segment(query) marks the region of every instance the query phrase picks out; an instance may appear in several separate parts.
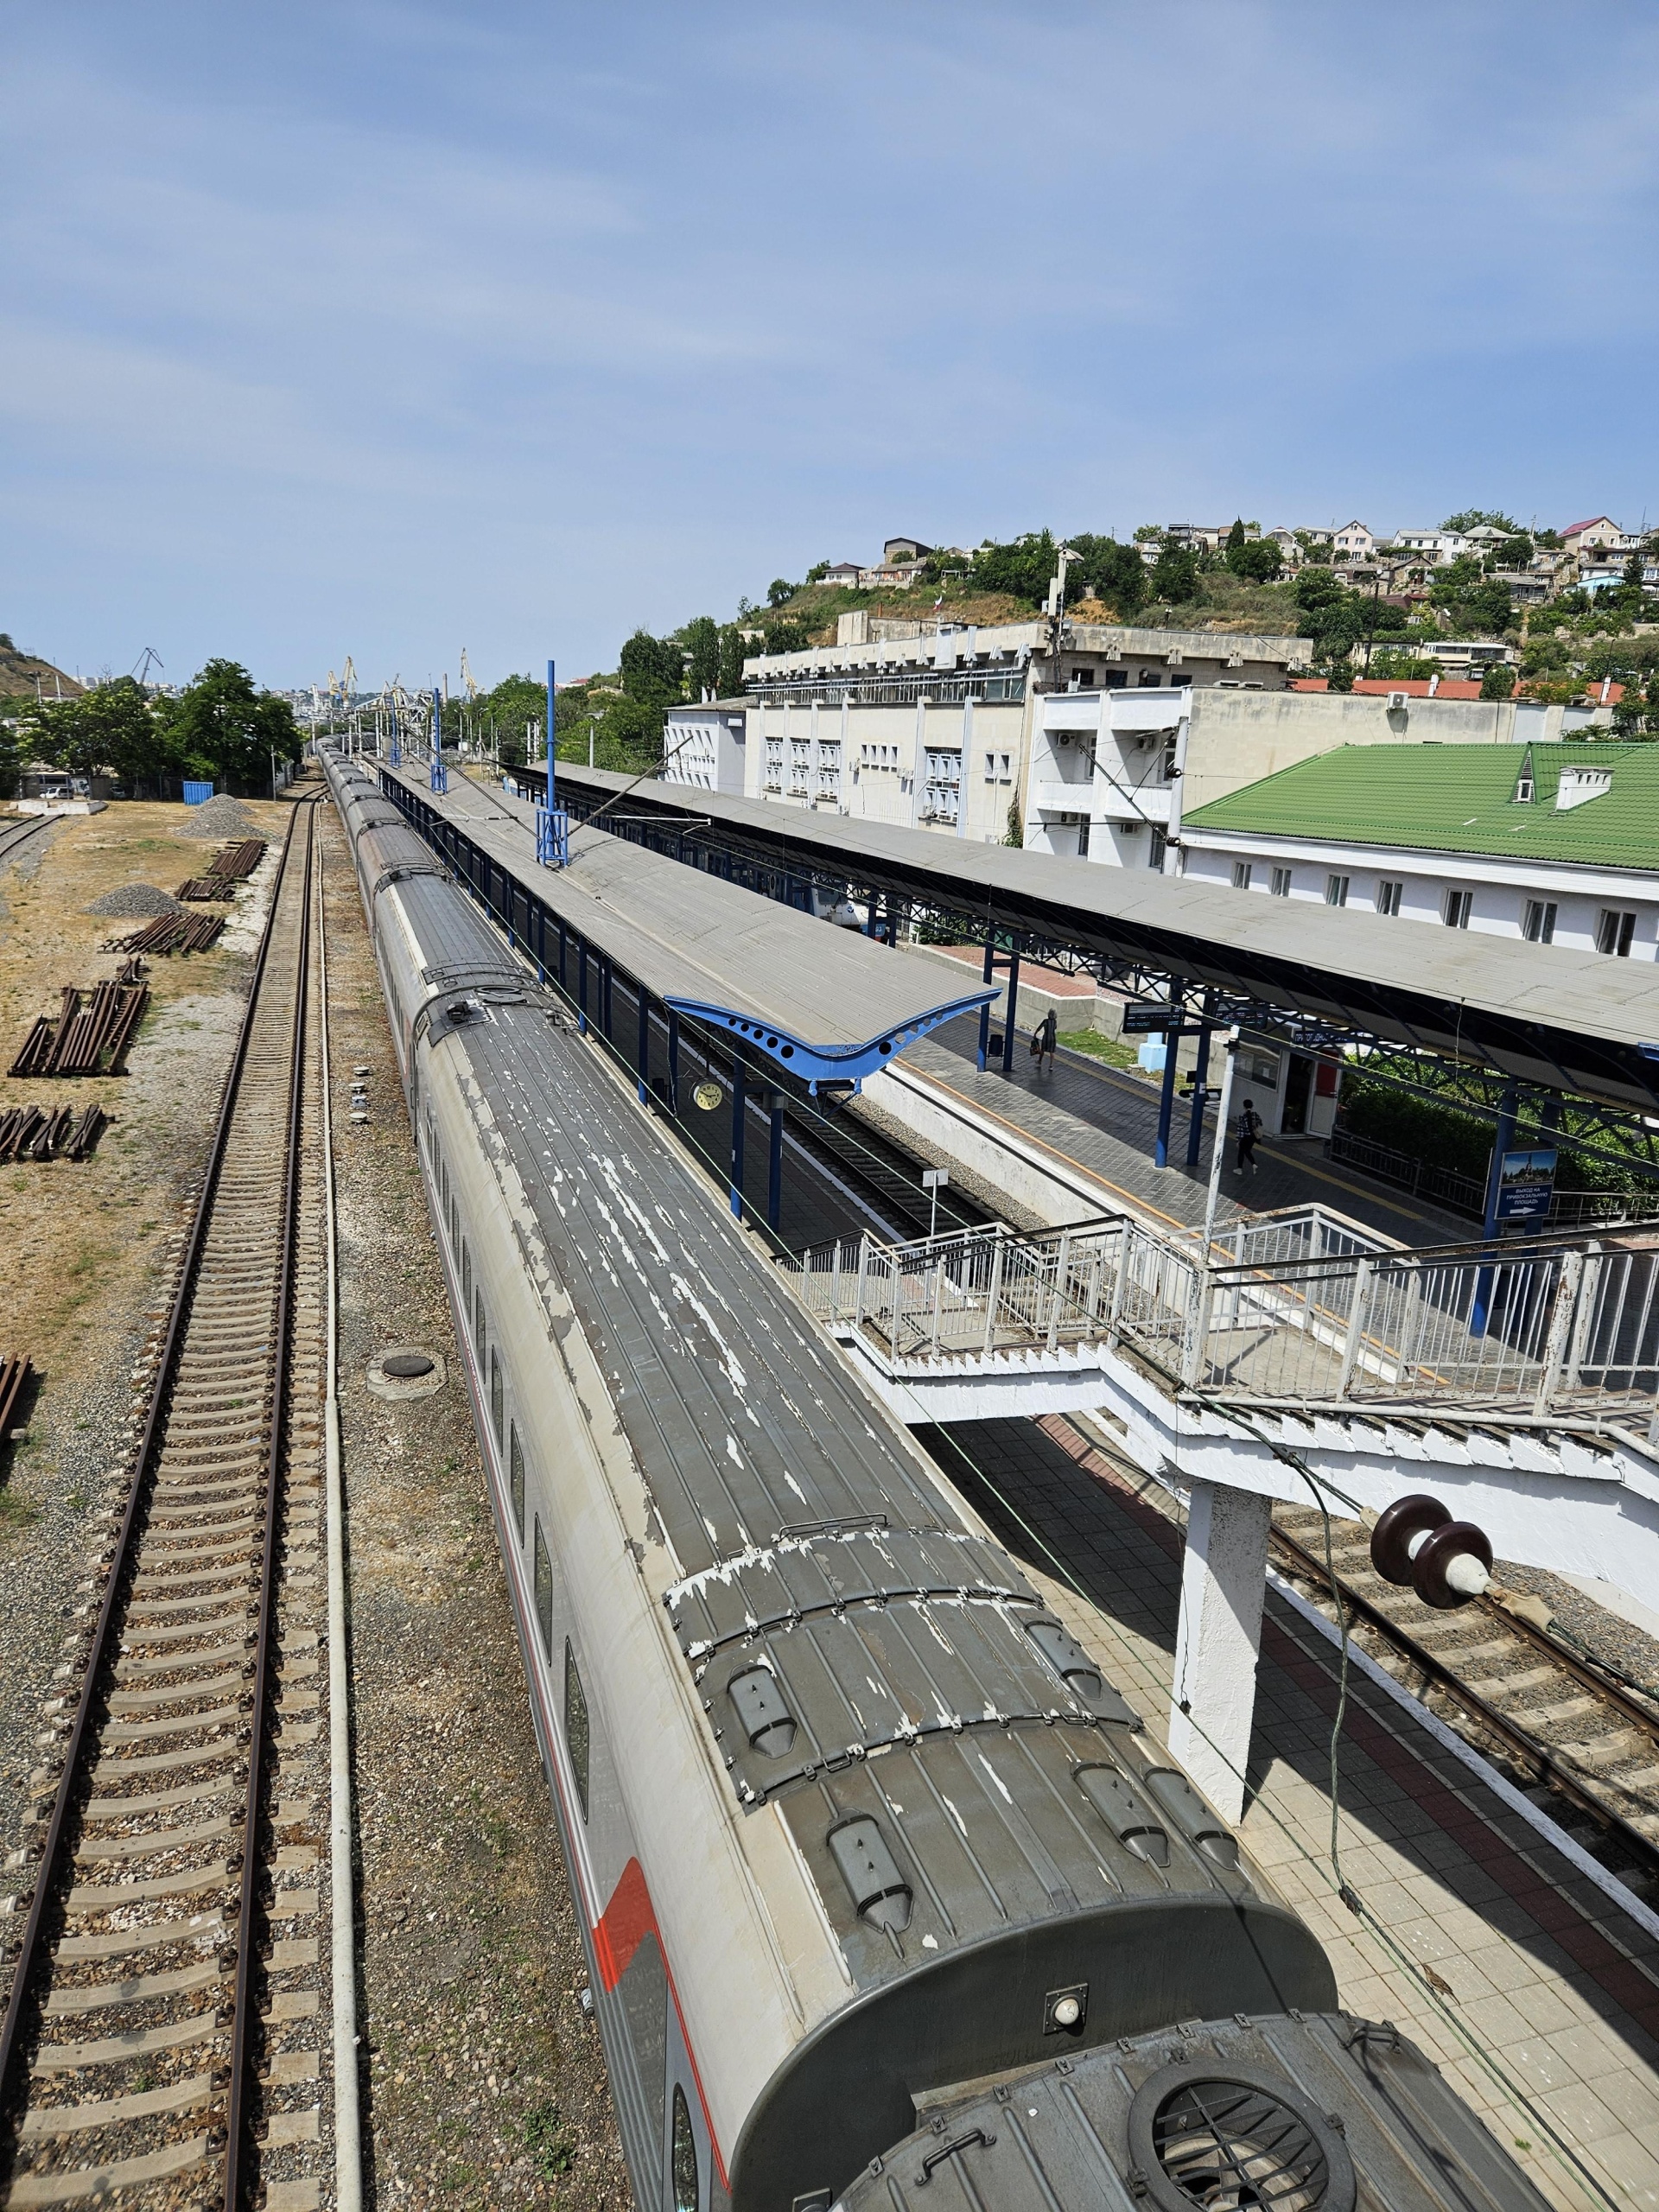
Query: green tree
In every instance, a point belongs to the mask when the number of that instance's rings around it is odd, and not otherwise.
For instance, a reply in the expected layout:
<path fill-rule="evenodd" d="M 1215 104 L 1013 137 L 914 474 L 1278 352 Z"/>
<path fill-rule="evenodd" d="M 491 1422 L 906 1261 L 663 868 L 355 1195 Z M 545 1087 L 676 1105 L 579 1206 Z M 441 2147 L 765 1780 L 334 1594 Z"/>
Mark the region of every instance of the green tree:
<path fill-rule="evenodd" d="M 821 561 L 808 568 L 804 582 L 809 586 L 817 584 L 823 582 L 828 575 L 830 564 L 825 561 Z"/>
<path fill-rule="evenodd" d="M 1032 605 L 1040 605 L 1046 597 L 1058 564 L 1057 547 L 1052 532 L 1046 529 L 1001 544 L 988 540 L 974 553 L 970 581 L 977 590 L 1005 594 Z"/>
<path fill-rule="evenodd" d="M 1068 596 L 1074 601 L 1087 597 L 1105 602 L 1122 618 L 1132 615 L 1144 602 L 1147 594 L 1147 570 L 1136 548 L 1108 537 L 1080 532 L 1066 541 L 1078 557 L 1068 577 Z"/>
<path fill-rule="evenodd" d="M 546 682 L 526 674 L 512 674 L 503 678 L 491 691 L 482 694 L 467 712 L 468 727 L 486 741 L 493 741 L 499 756 L 505 765 L 522 765 L 527 758 L 543 756 L 545 744 Z M 569 693 L 561 693 L 556 702 L 556 723 L 562 725 L 561 708 Z M 446 739 L 451 734 L 446 719 Z"/>
<path fill-rule="evenodd" d="M 772 620 L 764 624 L 764 652 L 779 653 L 804 651 L 810 642 L 810 634 L 807 625 L 798 620 Z"/>
<path fill-rule="evenodd" d="M 1249 542 L 1242 518 L 1236 518 L 1226 539 L 1224 554 L 1226 565 L 1236 573 L 1239 573 L 1237 563 L 1239 556 L 1243 555 Z"/>
<path fill-rule="evenodd" d="M 798 588 L 782 578 L 774 578 L 767 588 L 767 605 L 772 608 L 781 607 L 792 597 Z"/>
<path fill-rule="evenodd" d="M 681 647 L 673 639 L 658 639 L 640 628 L 629 638 L 621 649 L 620 665 L 622 690 L 627 699 L 658 709 L 680 702 L 683 695 L 684 657 Z"/>
<path fill-rule="evenodd" d="M 702 698 L 706 691 L 719 690 L 721 647 L 719 629 L 711 617 L 705 616 L 694 619 L 683 630 L 680 637 L 687 655 L 686 679 L 692 698 Z"/>
<path fill-rule="evenodd" d="M 178 753 L 143 689 L 129 676 L 93 687 L 78 697 L 45 705 L 29 715 L 34 748 L 43 758 L 76 775 L 88 777 L 107 772 L 130 791 L 143 785 L 154 785 L 178 771 Z"/>
<path fill-rule="evenodd" d="M 1153 598 L 1173 605 L 1190 603 L 1199 595 L 1199 566 L 1197 556 L 1189 548 L 1164 538 L 1149 577 Z"/>
<path fill-rule="evenodd" d="M 1248 581 L 1263 584 L 1276 582 L 1281 575 L 1283 564 L 1281 552 L 1276 542 L 1270 538 L 1262 538 L 1244 543 L 1235 557 L 1230 546 L 1228 565 L 1235 574 Z"/>
<path fill-rule="evenodd" d="M 743 664 L 747 649 L 739 625 L 723 626 L 719 633 L 719 658 L 716 689 L 721 697 L 735 697 L 741 693 L 743 683 Z"/>
<path fill-rule="evenodd" d="M 8 798 L 15 795 L 16 778 L 24 754 L 21 723 L 16 720 L 9 718 L 0 721 L 0 797 Z"/>
<path fill-rule="evenodd" d="M 1504 701 L 1512 697 L 1516 686 L 1516 672 L 1513 667 L 1504 663 L 1492 663 L 1483 671 L 1480 687 L 1480 696 L 1483 701 Z"/>
<path fill-rule="evenodd" d="M 1478 527 L 1488 526 L 1503 530 L 1510 536 L 1521 535 L 1521 526 L 1502 511 L 1466 510 L 1459 512 L 1445 519 L 1440 527 L 1444 531 L 1463 535 Z"/>
<path fill-rule="evenodd" d="M 246 668 L 226 658 L 208 661 L 193 681 L 166 709 L 166 735 L 182 767 L 251 794 L 269 791 L 273 755 L 279 764 L 296 758 L 302 743 L 289 702 L 256 689 Z"/>

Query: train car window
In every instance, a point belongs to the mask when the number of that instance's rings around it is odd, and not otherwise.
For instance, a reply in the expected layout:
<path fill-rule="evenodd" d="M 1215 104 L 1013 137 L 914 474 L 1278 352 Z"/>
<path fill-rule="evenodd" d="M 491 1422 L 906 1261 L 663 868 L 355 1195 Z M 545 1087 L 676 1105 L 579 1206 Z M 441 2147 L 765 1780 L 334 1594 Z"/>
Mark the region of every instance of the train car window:
<path fill-rule="evenodd" d="M 452 1214 L 450 1182 L 446 1162 L 440 1162 L 440 1172 L 442 1210 L 447 1227 L 450 1225 Z"/>
<path fill-rule="evenodd" d="M 490 1393 L 492 1421 L 498 1446 L 505 1441 L 505 1380 L 499 1355 L 493 1351 L 490 1356 Z"/>
<path fill-rule="evenodd" d="M 565 1720 L 567 1745 L 585 1821 L 588 1815 L 590 1737 L 588 1706 L 572 1647 L 568 1638 L 565 1646 Z"/>
<path fill-rule="evenodd" d="M 700 2212 L 699 2179 L 696 2147 L 687 2101 L 683 2089 L 677 2083 L 673 2094 L 671 2172 L 674 2212 Z"/>
<path fill-rule="evenodd" d="M 474 1305 L 474 1339 L 480 1363 L 483 1359 L 486 1344 L 486 1309 L 480 1284 L 476 1292 Z"/>
<path fill-rule="evenodd" d="M 533 1562 L 535 1607 L 545 1658 L 550 1664 L 553 1637 L 553 1585 L 551 1560 L 537 1516 L 534 1526 Z"/>
<path fill-rule="evenodd" d="M 461 1243 L 462 1300 L 463 1314 L 470 1308 L 472 1301 L 472 1270 L 469 1248 L 463 1237 Z"/>
<path fill-rule="evenodd" d="M 524 1540 L 525 1523 L 525 1474 L 524 1456 L 516 1426 L 512 1424 L 510 1433 L 509 1465 L 511 1502 L 517 1534 L 520 1543 Z"/>

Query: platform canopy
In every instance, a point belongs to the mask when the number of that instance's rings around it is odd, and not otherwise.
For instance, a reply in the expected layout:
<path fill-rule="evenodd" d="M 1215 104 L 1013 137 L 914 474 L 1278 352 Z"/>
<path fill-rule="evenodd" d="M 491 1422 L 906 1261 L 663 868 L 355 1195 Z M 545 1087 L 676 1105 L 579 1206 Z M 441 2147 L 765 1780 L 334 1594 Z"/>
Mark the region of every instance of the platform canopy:
<path fill-rule="evenodd" d="M 1063 954 L 1143 971 L 1151 987 L 1160 974 L 1328 1025 L 1334 1044 L 1345 1033 L 1417 1047 L 1535 1084 L 1652 1112 L 1659 1108 L 1659 964 L 1411 923 L 1308 902 L 1244 896 L 1230 887 L 943 836 L 934 832 L 649 781 L 628 789 L 627 813 L 656 822 L 659 833 L 719 843 L 798 875 L 972 917 L 978 929 L 1006 931 L 1040 958 Z M 578 813 L 618 797 L 627 779 L 560 762 L 559 796 Z"/>
<path fill-rule="evenodd" d="M 445 796 L 435 797 L 421 779 L 381 765 L 381 777 L 461 835 L 545 906 L 567 930 L 666 1007 L 754 1050 L 815 1090 L 826 1083 L 858 1084 L 927 1032 L 1001 995 L 998 987 L 961 988 L 944 963 L 820 920 L 594 828 L 573 832 L 568 868 L 545 868 L 536 861 L 532 807 L 495 789 L 456 778 Z"/>

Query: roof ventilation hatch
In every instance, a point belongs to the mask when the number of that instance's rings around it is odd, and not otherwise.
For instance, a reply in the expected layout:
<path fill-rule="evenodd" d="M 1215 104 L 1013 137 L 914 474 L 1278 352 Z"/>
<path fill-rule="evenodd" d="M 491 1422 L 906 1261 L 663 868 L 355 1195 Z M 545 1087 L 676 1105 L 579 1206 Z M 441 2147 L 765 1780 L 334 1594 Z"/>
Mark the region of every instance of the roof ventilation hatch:
<path fill-rule="evenodd" d="M 1215 1864 L 1234 1872 L 1240 1867 L 1237 1840 L 1206 1805 L 1185 1777 L 1172 1768 L 1154 1768 L 1146 1773 L 1146 1783 L 1155 1799 L 1192 1842 Z"/>
<path fill-rule="evenodd" d="M 777 1679 L 769 1668 L 756 1665 L 734 1675 L 728 1684 L 728 1694 L 737 1712 L 752 1749 L 768 1758 L 780 1758 L 791 1749 L 796 1734 L 796 1722 L 785 1703 Z"/>
<path fill-rule="evenodd" d="M 1027 1622 L 1026 1632 L 1047 1662 L 1067 1686 L 1081 1694 L 1090 1698 L 1099 1695 L 1103 1687 L 1101 1673 L 1074 1637 L 1058 1623 L 1042 1619 Z"/>
<path fill-rule="evenodd" d="M 1097 1764 L 1077 1768 L 1074 1777 L 1081 1790 L 1125 1850 L 1146 1862 L 1162 1868 L 1168 1866 L 1170 1858 L 1169 1839 L 1155 1813 L 1116 1769 Z"/>
<path fill-rule="evenodd" d="M 910 1923 L 913 1898 L 912 1887 L 905 1881 L 878 1822 L 871 1816 L 859 1815 L 830 1829 L 826 1840 L 831 1854 L 852 1897 L 860 1918 L 893 1935 L 901 1933 Z"/>

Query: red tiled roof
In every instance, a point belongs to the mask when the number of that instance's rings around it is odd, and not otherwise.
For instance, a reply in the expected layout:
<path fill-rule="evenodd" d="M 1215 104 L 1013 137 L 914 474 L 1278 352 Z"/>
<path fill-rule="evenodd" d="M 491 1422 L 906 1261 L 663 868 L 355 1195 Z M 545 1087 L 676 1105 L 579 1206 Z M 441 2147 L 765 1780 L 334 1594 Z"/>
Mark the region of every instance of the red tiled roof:
<path fill-rule="evenodd" d="M 1612 522 L 1612 518 L 1603 514 L 1568 524 L 1560 533 L 1563 538 L 1572 536 L 1593 526 L 1599 523 L 1606 523 L 1616 530 L 1618 526 Z"/>
<path fill-rule="evenodd" d="M 1394 692 L 1402 692 L 1416 698 L 1431 696 L 1427 679 L 1356 679 L 1353 692 L 1368 696 L 1383 696 Z M 1442 678 L 1433 696 L 1442 699 L 1479 699 L 1481 687 L 1478 682 Z M 1328 678 L 1292 679 L 1288 688 L 1298 690 L 1320 692 L 1329 690 Z"/>

